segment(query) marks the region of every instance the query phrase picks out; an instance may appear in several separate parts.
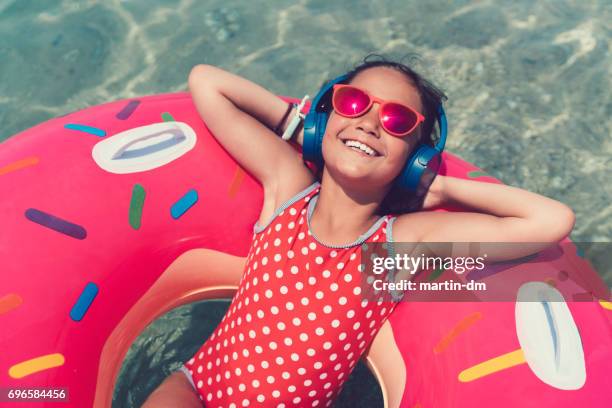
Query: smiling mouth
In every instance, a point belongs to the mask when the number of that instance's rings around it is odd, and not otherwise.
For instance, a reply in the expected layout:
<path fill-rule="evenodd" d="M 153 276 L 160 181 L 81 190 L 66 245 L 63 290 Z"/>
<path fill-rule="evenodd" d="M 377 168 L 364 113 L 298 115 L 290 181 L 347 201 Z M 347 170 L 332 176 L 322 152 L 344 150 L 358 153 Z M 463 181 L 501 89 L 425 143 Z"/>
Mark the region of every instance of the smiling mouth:
<path fill-rule="evenodd" d="M 375 157 L 382 155 L 377 151 L 371 147 L 361 142 L 351 139 L 346 139 L 341 141 L 344 145 L 350 149 L 362 154 L 363 155 L 369 157 Z"/>

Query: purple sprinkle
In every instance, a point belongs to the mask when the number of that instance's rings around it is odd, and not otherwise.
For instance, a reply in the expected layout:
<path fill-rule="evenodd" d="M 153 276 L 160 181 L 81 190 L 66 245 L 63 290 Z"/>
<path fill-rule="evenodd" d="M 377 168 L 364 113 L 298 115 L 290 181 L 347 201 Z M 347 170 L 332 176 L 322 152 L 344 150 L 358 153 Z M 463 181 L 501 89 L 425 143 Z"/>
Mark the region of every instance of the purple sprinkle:
<path fill-rule="evenodd" d="M 74 238 L 82 240 L 86 238 L 87 234 L 86 230 L 81 226 L 67 221 L 45 212 L 31 208 L 25 211 L 26 218 L 33 222 Z"/>
<path fill-rule="evenodd" d="M 121 111 L 116 114 L 116 118 L 121 120 L 125 120 L 129 118 L 134 111 L 139 105 L 141 103 L 140 100 L 132 100 L 123 107 Z"/>

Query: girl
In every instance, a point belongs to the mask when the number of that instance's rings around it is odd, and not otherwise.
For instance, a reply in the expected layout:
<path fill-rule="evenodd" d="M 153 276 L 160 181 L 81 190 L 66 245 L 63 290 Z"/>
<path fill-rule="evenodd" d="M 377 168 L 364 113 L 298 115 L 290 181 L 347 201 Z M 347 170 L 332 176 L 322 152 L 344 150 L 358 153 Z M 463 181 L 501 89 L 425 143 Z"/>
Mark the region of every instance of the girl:
<path fill-rule="evenodd" d="M 316 178 L 294 148 L 276 135 L 284 132 L 296 110 L 270 92 L 245 79 L 212 66 L 200 65 L 193 68 L 188 83 L 196 106 L 205 123 L 225 149 L 264 186 L 264 202 L 237 292 L 221 324 L 180 371 L 170 376 L 147 400 L 145 407 L 180 406 L 241 407 L 330 407 L 353 368 L 394 308 L 364 299 L 360 286 L 360 245 L 365 242 L 539 242 L 522 248 L 511 246 L 503 251 L 487 248 L 488 260 L 510 260 L 537 252 L 567 236 L 574 224 L 573 210 L 558 201 L 517 188 L 437 175 L 425 196 L 405 195 L 395 182 L 411 154 L 421 143 L 431 145 L 435 120 L 444 95 L 410 68 L 397 62 L 368 59 L 348 73 L 343 85 L 335 86 L 322 144 L 324 164 Z M 353 115 L 340 108 L 347 83 L 350 91 L 369 99 L 366 107 Z M 379 112 L 387 100 L 401 106 L 405 128 L 392 127 Z M 470 208 L 475 212 L 442 212 L 420 211 L 451 203 Z M 436 256 L 458 256 L 446 247 L 429 251 Z M 301 145 L 304 131 L 298 128 L 294 137 Z"/>

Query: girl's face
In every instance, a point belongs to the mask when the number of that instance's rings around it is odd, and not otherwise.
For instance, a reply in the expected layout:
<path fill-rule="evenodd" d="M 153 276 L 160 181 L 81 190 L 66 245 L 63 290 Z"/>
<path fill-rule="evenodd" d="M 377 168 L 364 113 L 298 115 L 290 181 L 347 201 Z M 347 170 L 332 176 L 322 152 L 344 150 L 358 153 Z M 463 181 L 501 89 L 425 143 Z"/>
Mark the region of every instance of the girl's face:
<path fill-rule="evenodd" d="M 344 117 L 333 111 L 330 115 L 323 140 L 322 147 L 326 171 L 339 183 L 352 189 L 361 190 L 389 186 L 404 166 L 409 154 L 416 145 L 420 135 L 420 125 L 411 133 L 403 137 L 396 137 L 386 132 L 381 125 L 378 114 L 380 107 L 379 103 L 374 103 L 368 112 L 361 116 L 353 118 Z M 393 69 L 385 67 L 376 67 L 361 71 L 350 84 L 365 90 L 372 95 L 385 100 L 394 100 L 405 104 L 422 113 L 423 110 L 418 92 L 405 75 Z M 356 148 L 345 145 L 351 140 L 364 143 L 376 152 L 374 156 L 369 155 Z"/>

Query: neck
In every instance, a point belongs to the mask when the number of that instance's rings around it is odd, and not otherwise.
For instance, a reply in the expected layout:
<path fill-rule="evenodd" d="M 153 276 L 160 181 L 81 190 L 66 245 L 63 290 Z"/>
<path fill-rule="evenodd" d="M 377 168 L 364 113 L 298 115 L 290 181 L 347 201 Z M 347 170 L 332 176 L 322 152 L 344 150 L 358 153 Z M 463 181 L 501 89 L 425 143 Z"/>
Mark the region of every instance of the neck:
<path fill-rule="evenodd" d="M 330 176 L 328 172 L 324 171 L 322 176 L 321 187 L 313 213 L 310 220 L 310 225 L 315 235 L 323 242 L 334 245 L 340 245 L 355 241 L 359 236 L 367 231 L 376 221 L 379 217 L 375 213 L 386 192 L 378 192 L 354 190 L 341 186 Z"/>

